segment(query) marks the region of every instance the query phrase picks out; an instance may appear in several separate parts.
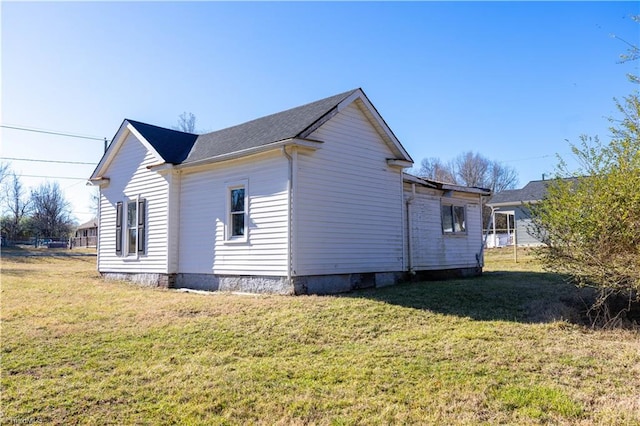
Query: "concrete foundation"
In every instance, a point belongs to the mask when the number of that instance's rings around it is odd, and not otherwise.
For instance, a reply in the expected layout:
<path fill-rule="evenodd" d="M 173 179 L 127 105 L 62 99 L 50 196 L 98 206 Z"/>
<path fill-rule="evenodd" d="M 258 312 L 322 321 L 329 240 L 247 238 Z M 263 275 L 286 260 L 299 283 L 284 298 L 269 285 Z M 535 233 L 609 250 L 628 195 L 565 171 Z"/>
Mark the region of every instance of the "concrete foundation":
<path fill-rule="evenodd" d="M 111 280 L 130 281 L 144 286 L 155 287 L 170 288 L 175 285 L 176 274 L 146 273 L 119 273 L 101 272 L 101 276 L 106 279 Z"/>
<path fill-rule="evenodd" d="M 102 273 L 105 279 L 130 281 L 146 286 L 169 288 L 186 288 L 195 290 L 216 291 L 233 291 L 255 293 L 288 295 L 317 294 L 321 295 L 347 292 L 360 289 L 385 287 L 409 280 L 409 275 L 405 272 L 381 272 L 302 276 L 290 278 L 275 276 L 235 276 L 208 274 L 190 274 L 186 273 L 172 274 L 126 273 Z M 447 270 L 417 271 L 410 279 L 414 281 L 427 280 L 437 280 L 481 275 L 482 268 L 460 268 Z"/>

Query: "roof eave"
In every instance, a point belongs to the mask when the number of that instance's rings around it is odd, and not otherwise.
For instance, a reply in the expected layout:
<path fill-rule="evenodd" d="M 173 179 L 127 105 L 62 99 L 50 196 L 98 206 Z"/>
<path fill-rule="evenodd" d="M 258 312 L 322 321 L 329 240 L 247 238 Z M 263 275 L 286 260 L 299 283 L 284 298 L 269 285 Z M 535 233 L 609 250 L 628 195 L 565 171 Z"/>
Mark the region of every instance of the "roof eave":
<path fill-rule="evenodd" d="M 518 206 L 528 204 L 533 204 L 538 203 L 541 201 L 539 200 L 520 200 L 516 201 L 510 201 L 494 203 L 487 203 L 486 205 L 493 208 L 496 207 L 503 207 Z"/>
<path fill-rule="evenodd" d="M 290 146 L 312 150 L 317 150 L 323 143 L 322 141 L 298 138 L 290 138 L 259 146 L 219 155 L 196 161 L 182 163 L 173 167 L 176 169 L 182 169 L 205 165 L 242 158 L 248 156 L 265 152 L 284 147 L 290 147 Z"/>

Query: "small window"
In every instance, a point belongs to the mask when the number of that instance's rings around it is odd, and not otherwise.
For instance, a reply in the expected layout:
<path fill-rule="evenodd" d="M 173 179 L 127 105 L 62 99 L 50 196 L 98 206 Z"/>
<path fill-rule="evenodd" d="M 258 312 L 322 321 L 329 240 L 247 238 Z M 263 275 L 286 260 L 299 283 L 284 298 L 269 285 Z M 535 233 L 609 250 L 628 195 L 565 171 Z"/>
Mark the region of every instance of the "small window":
<path fill-rule="evenodd" d="M 247 208 L 246 185 L 235 185 L 230 187 L 229 188 L 229 208 L 228 239 L 235 240 L 245 240 L 247 232 Z"/>
<path fill-rule="evenodd" d="M 127 201 L 126 203 L 118 202 L 116 206 L 116 254 L 128 256 L 145 253 L 145 235 L 146 213 L 146 200 L 138 198 L 138 199 Z M 124 219 L 126 221 L 123 225 Z"/>
<path fill-rule="evenodd" d="M 466 232 L 465 206 L 446 205 L 442 205 L 442 228 L 444 233 L 447 234 L 462 233 Z"/>
<path fill-rule="evenodd" d="M 137 226 L 138 222 L 137 213 L 137 201 L 131 201 L 127 203 L 127 242 L 126 246 L 127 250 L 127 254 L 137 254 L 137 232 L 138 228 Z"/>

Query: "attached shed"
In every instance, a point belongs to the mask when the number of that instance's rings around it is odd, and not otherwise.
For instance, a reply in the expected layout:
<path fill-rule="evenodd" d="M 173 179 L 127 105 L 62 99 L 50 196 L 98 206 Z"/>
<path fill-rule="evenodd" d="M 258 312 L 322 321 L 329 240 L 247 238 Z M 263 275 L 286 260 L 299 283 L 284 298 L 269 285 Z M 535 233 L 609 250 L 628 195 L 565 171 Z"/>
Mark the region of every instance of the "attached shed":
<path fill-rule="evenodd" d="M 392 285 L 418 270 L 481 270 L 481 232 L 477 225 L 481 220 L 480 197 L 488 192 L 425 181 L 402 173 L 414 162 L 362 90 L 357 89 L 215 132 L 199 135 L 185 133 L 131 120 L 123 122 L 89 181 L 100 187 L 100 212 L 98 269 L 105 278 L 127 279 L 152 285 L 217 290 L 230 290 L 287 294 L 334 293 L 362 287 Z M 409 198 L 416 202 L 408 209 Z"/>

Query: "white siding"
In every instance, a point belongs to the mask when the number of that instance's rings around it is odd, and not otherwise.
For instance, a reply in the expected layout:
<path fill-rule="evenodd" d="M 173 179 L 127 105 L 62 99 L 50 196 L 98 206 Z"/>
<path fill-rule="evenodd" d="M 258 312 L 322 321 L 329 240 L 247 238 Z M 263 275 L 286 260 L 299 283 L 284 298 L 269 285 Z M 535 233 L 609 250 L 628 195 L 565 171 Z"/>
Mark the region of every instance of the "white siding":
<path fill-rule="evenodd" d="M 461 268 L 469 268 L 477 266 L 476 254 L 480 253 L 482 245 L 482 218 L 479 195 L 455 193 L 452 197 L 442 197 L 439 191 L 417 186 L 415 198 L 410 206 L 411 216 L 411 246 L 413 269 L 418 270 L 439 270 Z M 466 222 L 466 233 L 453 235 L 442 232 L 441 206 L 443 202 L 450 204 L 465 206 Z M 405 184 L 405 198 L 411 195 L 410 185 Z"/>
<path fill-rule="evenodd" d="M 167 204 L 168 184 L 167 179 L 156 172 L 148 170 L 147 166 L 158 163 L 158 159 L 133 135 L 129 134 L 123 142 L 117 155 L 105 174 L 110 180 L 109 185 L 101 190 L 100 205 L 100 241 L 98 270 L 104 272 L 166 273 L 168 261 L 167 256 L 167 219 L 168 213 Z M 126 210 L 126 201 L 138 196 L 147 200 L 146 228 L 146 255 L 124 257 L 116 255 L 115 249 L 116 203 L 123 202 Z M 125 231 L 126 219 L 123 218 L 123 235 Z"/>
<path fill-rule="evenodd" d="M 288 265 L 288 161 L 279 150 L 269 153 L 213 165 L 204 170 L 183 172 L 181 177 L 179 255 L 179 272 L 209 274 L 287 276 Z M 227 211 L 227 184 L 247 180 L 248 202 L 248 238 L 246 243 L 225 242 L 225 226 Z"/>
<path fill-rule="evenodd" d="M 296 237 L 293 245 L 295 270 L 294 276 L 368 272 L 401 271 L 403 262 L 402 219 L 402 187 L 399 169 L 388 167 L 386 160 L 394 157 L 391 151 L 360 110 L 355 101 L 310 135 L 310 139 L 322 140 L 324 144 L 316 151 L 298 155 L 294 195 L 294 233 Z"/>

